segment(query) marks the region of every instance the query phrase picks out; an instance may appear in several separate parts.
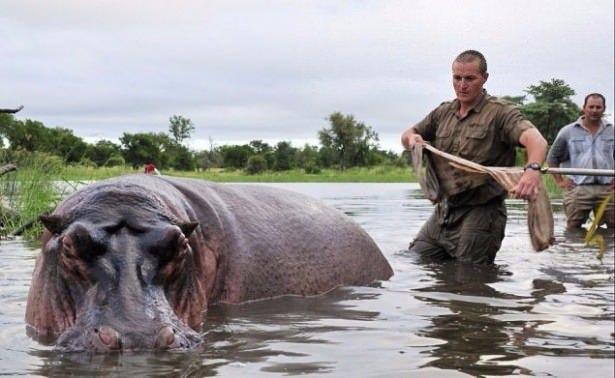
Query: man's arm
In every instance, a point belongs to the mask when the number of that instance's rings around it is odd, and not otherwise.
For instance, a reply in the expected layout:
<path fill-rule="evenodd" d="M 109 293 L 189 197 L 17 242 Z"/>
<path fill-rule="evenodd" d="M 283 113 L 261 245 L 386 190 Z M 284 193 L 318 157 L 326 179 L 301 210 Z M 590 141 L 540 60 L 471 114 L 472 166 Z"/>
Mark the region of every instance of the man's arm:
<path fill-rule="evenodd" d="M 443 104 L 441 106 L 430 112 L 425 118 L 402 133 L 401 138 L 401 142 L 405 149 L 408 150 L 412 148 L 417 144 L 424 144 L 426 140 L 432 140 L 435 136 L 435 132 L 437 127 L 439 116 L 439 112 Z"/>
<path fill-rule="evenodd" d="M 519 142 L 522 145 L 526 148 L 528 157 L 528 163 L 537 163 L 541 165 L 544 161 L 547 149 L 547 142 L 536 128 L 531 128 L 526 130 L 520 135 Z M 512 193 L 518 198 L 529 199 L 535 198 L 541 178 L 541 173 L 539 171 L 532 169 L 527 169 L 522 176 L 518 184 L 512 189 Z"/>
<path fill-rule="evenodd" d="M 564 161 L 569 160 L 570 156 L 569 156 L 566 138 L 564 134 L 566 129 L 562 129 L 558 134 L 549 151 L 547 158 L 547 162 L 550 167 L 559 167 L 561 162 Z M 558 186 L 563 189 L 572 189 L 576 184 L 569 178 L 560 174 L 553 174 L 554 180 Z"/>

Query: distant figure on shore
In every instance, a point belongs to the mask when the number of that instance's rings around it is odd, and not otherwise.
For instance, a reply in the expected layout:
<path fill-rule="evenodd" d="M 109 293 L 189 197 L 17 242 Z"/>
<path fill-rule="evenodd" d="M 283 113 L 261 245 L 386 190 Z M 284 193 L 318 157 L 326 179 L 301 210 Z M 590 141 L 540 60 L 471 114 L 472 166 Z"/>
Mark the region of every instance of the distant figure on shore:
<path fill-rule="evenodd" d="M 145 166 L 144 168 L 144 172 L 145 174 L 156 175 L 160 175 L 160 173 L 157 169 L 153 163 L 154 162 L 149 161 Z"/>

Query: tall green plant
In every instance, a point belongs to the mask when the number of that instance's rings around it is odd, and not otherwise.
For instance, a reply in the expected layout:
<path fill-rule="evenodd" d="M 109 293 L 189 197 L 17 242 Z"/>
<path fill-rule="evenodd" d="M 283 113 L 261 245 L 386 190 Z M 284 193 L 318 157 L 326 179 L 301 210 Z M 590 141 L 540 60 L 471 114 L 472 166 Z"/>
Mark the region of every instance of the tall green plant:
<path fill-rule="evenodd" d="M 0 150 L 0 165 L 11 161 L 18 166 L 18 170 L 0 177 L 0 198 L 5 209 L 10 208 L 15 212 L 1 211 L 0 216 L 0 235 L 7 236 L 23 227 L 23 236 L 31 240 L 38 237 L 42 231 L 42 226 L 37 220 L 38 216 L 52 210 L 56 205 L 62 195 L 55 180 L 62 175 L 63 163 L 59 157 L 41 153 L 31 153 L 23 151 L 14 151 Z"/>

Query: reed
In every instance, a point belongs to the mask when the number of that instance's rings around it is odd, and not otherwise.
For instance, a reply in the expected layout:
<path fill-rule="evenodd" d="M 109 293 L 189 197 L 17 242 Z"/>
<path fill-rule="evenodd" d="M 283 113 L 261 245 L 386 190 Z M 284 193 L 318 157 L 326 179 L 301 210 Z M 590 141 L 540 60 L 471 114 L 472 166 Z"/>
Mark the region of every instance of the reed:
<path fill-rule="evenodd" d="M 0 199 L 2 203 L 2 209 L 0 213 L 0 236 L 6 237 L 16 233 L 21 234 L 28 239 L 36 238 L 42 232 L 42 225 L 37 220 L 38 216 L 53 209 L 63 194 L 56 183 L 57 178 L 61 176 L 63 167 L 62 161 L 56 157 L 39 153 L 14 152 L 0 151 L 0 163 L 13 162 L 18 166 L 18 170 L 0 177 Z"/>

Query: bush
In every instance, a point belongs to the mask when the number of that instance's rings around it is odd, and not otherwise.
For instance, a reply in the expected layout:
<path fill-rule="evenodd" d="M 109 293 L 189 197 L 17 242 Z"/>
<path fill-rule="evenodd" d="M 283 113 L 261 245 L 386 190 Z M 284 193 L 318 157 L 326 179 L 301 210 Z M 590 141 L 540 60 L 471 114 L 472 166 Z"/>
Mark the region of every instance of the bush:
<path fill-rule="evenodd" d="M 97 164 L 93 161 L 90 159 L 86 157 L 85 157 L 81 159 L 78 164 L 71 164 L 73 165 L 77 165 L 85 167 L 96 168 L 97 166 Z"/>
<path fill-rule="evenodd" d="M 317 174 L 321 173 L 322 170 L 321 167 L 314 163 L 310 162 L 309 162 L 305 164 L 304 170 L 306 174 Z"/>
<path fill-rule="evenodd" d="M 260 173 L 264 172 L 267 168 L 267 163 L 264 157 L 260 155 L 254 155 L 250 157 L 249 157 L 247 161 L 246 170 L 247 173 L 251 175 Z"/>
<path fill-rule="evenodd" d="M 105 163 L 104 165 L 107 167 L 121 166 L 125 165 L 125 160 L 122 156 L 118 155 L 113 155 L 109 157 L 109 158 Z"/>

